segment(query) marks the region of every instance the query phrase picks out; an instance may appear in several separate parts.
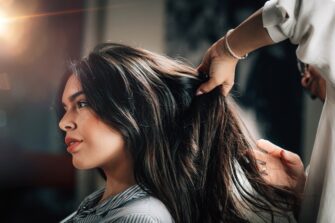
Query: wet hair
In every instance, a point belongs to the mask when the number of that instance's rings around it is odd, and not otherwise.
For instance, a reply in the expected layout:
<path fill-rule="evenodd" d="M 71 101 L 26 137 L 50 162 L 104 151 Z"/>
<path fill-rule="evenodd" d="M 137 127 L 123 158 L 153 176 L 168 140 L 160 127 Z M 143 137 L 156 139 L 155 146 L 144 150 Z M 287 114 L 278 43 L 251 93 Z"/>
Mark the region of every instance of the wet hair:
<path fill-rule="evenodd" d="M 134 174 L 136 181 L 140 185 L 152 195 L 164 203 L 177 223 L 185 223 L 204 222 L 208 223 L 229 222 L 249 222 L 246 213 L 251 212 L 255 213 L 265 220 L 264 213 L 273 221 L 277 215 L 287 217 L 286 213 L 295 207 L 295 196 L 289 190 L 269 185 L 262 178 L 254 157 L 248 151 L 251 147 L 241 128 L 229 98 L 222 95 L 219 87 L 207 94 L 195 96 L 197 87 L 207 79 L 206 75 L 197 73 L 195 69 L 185 63 L 141 49 L 113 43 L 99 44 L 87 57 L 73 64 L 73 74 L 77 76 L 80 81 L 89 106 L 105 123 L 118 130 L 122 135 L 126 143 L 126 148 L 132 155 L 134 162 Z"/>

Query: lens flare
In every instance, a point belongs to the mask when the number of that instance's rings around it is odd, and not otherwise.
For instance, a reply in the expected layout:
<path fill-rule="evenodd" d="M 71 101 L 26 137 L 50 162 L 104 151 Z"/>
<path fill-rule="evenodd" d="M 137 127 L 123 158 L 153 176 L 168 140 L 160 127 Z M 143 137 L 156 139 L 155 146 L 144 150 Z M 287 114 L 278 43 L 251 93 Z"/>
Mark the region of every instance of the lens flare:
<path fill-rule="evenodd" d="M 19 3 L 14 5 L 7 5 L 7 7 L 2 7 L 0 3 L 0 54 L 22 55 L 30 46 L 29 44 L 34 36 L 31 32 L 38 27 L 44 27 L 40 24 L 47 23 L 46 20 L 52 17 L 65 16 L 76 14 L 96 12 L 97 13 L 100 11 L 128 7 L 136 7 L 140 3 L 123 3 L 104 6 L 91 7 L 68 9 L 56 11 L 39 12 L 38 9 L 39 8 L 37 3 L 32 5 L 31 4 L 27 5 Z M 41 33 L 44 30 L 40 29 Z"/>
<path fill-rule="evenodd" d="M 8 21 L 6 16 L 1 10 L 0 12 L 0 35 L 1 35 L 5 34 L 8 28 Z"/>

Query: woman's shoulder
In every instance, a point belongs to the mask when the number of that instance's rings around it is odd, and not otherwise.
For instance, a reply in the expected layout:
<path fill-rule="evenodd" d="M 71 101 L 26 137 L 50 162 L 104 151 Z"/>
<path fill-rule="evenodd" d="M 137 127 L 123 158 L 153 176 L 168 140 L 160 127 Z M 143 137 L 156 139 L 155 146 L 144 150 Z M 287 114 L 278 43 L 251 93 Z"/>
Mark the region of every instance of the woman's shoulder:
<path fill-rule="evenodd" d="M 137 199 L 130 202 L 119 208 L 118 212 L 110 213 L 110 217 L 108 214 L 103 222 L 109 222 L 109 218 L 113 219 L 113 222 L 121 223 L 124 222 L 130 222 L 134 223 L 138 222 L 145 223 L 174 223 L 173 219 L 170 213 L 164 204 L 158 199 L 152 196 L 147 196 L 140 199 Z"/>

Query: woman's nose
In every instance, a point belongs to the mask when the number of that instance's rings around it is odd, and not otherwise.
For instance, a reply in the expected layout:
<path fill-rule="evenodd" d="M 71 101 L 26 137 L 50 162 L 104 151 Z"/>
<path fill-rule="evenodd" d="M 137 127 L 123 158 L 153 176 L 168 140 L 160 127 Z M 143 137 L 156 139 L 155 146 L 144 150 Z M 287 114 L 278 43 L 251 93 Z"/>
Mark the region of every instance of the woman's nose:
<path fill-rule="evenodd" d="M 60 120 L 59 124 L 59 128 L 64 131 L 68 131 L 72 130 L 76 128 L 76 124 L 73 120 L 69 119 L 69 117 L 65 114 L 61 120 Z"/>

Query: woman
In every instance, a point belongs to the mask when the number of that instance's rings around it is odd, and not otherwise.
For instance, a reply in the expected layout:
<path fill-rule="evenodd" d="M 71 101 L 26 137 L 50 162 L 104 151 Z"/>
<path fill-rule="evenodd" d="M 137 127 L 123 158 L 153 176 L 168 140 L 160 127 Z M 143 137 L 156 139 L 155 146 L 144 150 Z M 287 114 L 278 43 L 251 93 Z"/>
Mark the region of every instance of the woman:
<path fill-rule="evenodd" d="M 270 0 L 265 3 L 264 7 L 256 12 L 211 46 L 207 52 L 199 68 L 200 71 L 210 73 L 211 79 L 199 86 L 198 95 L 208 92 L 220 85 L 224 95 L 227 95 L 234 83 L 235 67 L 239 60 L 244 58 L 249 53 L 261 47 L 271 45 L 289 38 L 291 43 L 298 45 L 296 54 L 299 60 L 314 67 L 315 71 L 320 73 L 325 82 L 320 85 L 326 87 L 326 91 L 321 96 L 325 96 L 325 101 L 318 127 L 310 163 L 299 221 L 304 222 L 335 222 L 335 213 L 331 207 L 335 206 L 335 201 L 333 197 L 335 185 L 335 155 L 334 151 L 335 145 L 335 65 L 335 0 Z M 299 184 L 305 184 L 304 178 Z"/>
<path fill-rule="evenodd" d="M 87 169 L 98 168 L 102 170 L 106 179 L 106 186 L 86 198 L 75 213 L 63 222 L 176 222 L 180 223 L 207 222 L 248 222 L 255 218 L 274 221 L 275 217 L 288 218 L 287 213 L 295 207 L 295 197 L 293 193 L 283 188 L 269 185 L 263 180 L 255 160 L 249 150 L 250 146 L 239 125 L 228 99 L 217 89 L 206 95 L 195 97 L 196 91 L 200 84 L 207 80 L 206 75 L 198 75 L 196 70 L 184 64 L 147 51 L 122 45 L 109 43 L 100 45 L 86 58 L 74 64 L 72 74 L 67 78 L 62 91 L 62 101 L 63 107 L 59 126 L 66 134 L 65 141 L 68 146 L 67 150 L 72 154 L 74 166 L 79 169 Z"/>

